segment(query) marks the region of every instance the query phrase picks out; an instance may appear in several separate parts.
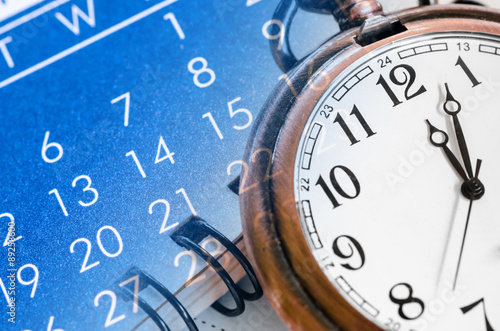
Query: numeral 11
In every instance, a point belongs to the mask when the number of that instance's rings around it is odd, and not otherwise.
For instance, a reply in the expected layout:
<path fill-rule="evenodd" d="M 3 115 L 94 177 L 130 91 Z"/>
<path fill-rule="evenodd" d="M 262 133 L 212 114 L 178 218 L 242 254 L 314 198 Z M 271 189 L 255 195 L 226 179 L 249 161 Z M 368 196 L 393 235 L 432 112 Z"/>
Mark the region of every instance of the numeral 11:
<path fill-rule="evenodd" d="M 355 104 L 352 111 L 351 110 L 350 116 L 355 116 L 367 134 L 367 138 L 372 136 L 376 134 L 370 127 Z M 351 146 L 359 142 L 359 140 L 357 140 L 345 121 L 344 120 L 340 113 L 338 113 L 333 123 L 338 123 L 345 133 L 351 142 Z"/>

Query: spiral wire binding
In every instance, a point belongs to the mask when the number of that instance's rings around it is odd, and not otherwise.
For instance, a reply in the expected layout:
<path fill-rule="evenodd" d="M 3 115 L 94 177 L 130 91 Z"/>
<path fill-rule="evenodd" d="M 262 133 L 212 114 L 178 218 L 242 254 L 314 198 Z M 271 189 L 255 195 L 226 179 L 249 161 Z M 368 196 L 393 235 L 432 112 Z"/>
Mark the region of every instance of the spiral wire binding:
<path fill-rule="evenodd" d="M 128 287 L 124 286 L 127 281 L 134 277 L 138 277 L 139 287 L 139 292 L 150 286 L 156 290 L 170 303 L 187 325 L 190 331 L 199 331 L 193 319 L 179 300 L 163 285 L 149 274 L 136 267 L 132 267 L 117 283 L 118 293 L 124 300 L 129 301 L 135 299 L 134 291 Z M 156 310 L 149 305 L 145 300 L 139 296 L 136 298 L 139 307 L 145 312 L 162 331 L 170 331 L 169 327 L 163 319 L 159 315 Z"/>
<path fill-rule="evenodd" d="M 202 258 L 218 275 L 227 287 L 231 296 L 236 304 L 236 308 L 230 309 L 217 301 L 210 306 L 225 316 L 232 317 L 241 315 L 245 309 L 245 301 L 254 301 L 260 299 L 263 295 L 263 291 L 258 281 L 254 271 L 249 261 L 234 243 L 200 217 L 196 216 L 190 216 L 169 235 L 179 246 L 192 251 Z M 179 300 L 163 285 L 149 274 L 136 267 L 132 268 L 114 284 L 119 296 L 126 301 L 136 300 L 137 306 L 141 308 L 162 331 L 170 331 L 166 322 L 159 316 L 158 312 L 128 286 L 126 286 L 134 277 L 138 277 L 139 292 L 150 286 L 160 293 L 173 307 L 184 321 L 190 331 L 198 331 L 196 324 L 191 316 Z M 233 255 L 243 268 L 255 291 L 249 292 L 238 286 L 218 260 L 199 244 L 207 237 L 212 237 L 218 241 Z M 239 178 L 237 178 L 231 183 L 235 187 L 233 191 L 237 194 Z"/>

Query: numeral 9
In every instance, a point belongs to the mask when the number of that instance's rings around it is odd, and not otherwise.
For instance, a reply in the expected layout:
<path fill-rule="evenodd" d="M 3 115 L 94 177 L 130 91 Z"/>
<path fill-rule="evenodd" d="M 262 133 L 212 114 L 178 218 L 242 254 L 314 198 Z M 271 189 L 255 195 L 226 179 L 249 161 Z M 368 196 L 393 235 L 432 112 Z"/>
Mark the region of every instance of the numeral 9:
<path fill-rule="evenodd" d="M 282 22 L 276 19 L 272 19 L 265 23 L 262 28 L 262 33 L 264 37 L 270 40 L 275 40 L 279 39 L 278 45 L 277 46 L 277 50 L 281 50 L 282 48 L 283 41 L 285 34 L 285 30 Z M 273 26 L 271 29 L 273 34 L 269 34 L 268 30 L 270 26 Z M 277 32 L 274 26 L 278 26 L 278 30 Z"/>
<path fill-rule="evenodd" d="M 361 246 L 357 240 L 351 237 L 346 235 L 342 235 L 337 238 L 333 243 L 332 247 L 334 254 L 338 256 L 343 259 L 349 259 L 354 257 L 356 251 L 359 258 L 361 262 L 359 266 L 355 267 L 352 266 L 348 263 L 341 264 L 341 266 L 349 270 L 358 270 L 362 268 L 365 262 L 365 256 L 364 251 Z M 349 249 L 341 249 L 346 247 Z"/>

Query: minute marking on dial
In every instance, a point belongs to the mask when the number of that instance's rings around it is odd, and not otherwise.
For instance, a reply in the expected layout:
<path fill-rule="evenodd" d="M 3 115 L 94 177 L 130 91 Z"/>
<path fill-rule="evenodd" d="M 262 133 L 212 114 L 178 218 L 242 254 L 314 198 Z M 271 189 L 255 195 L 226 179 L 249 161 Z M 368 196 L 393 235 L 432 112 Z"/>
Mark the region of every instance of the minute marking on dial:
<path fill-rule="evenodd" d="M 379 310 L 378 310 L 372 305 L 368 302 L 352 288 L 350 284 L 341 276 L 338 276 L 335 280 L 342 290 L 344 290 L 350 298 L 364 310 L 369 314 L 375 318 L 379 315 Z"/>
<path fill-rule="evenodd" d="M 500 57 L 500 47 L 491 46 L 491 45 L 480 44 L 479 47 L 479 52 L 484 53 L 495 55 L 499 55 Z"/>
<path fill-rule="evenodd" d="M 311 169 L 310 168 L 311 163 L 314 150 L 316 143 L 323 126 L 322 124 L 315 122 L 312 127 L 309 134 L 306 145 L 305 146 L 302 164 L 302 169 L 307 170 Z"/>
<path fill-rule="evenodd" d="M 398 52 L 400 59 L 404 59 L 418 55 L 424 54 L 432 52 L 448 51 L 448 47 L 447 43 L 435 43 L 433 44 L 423 45 L 406 49 Z"/>
<path fill-rule="evenodd" d="M 302 213 L 303 211 L 303 218 L 306 222 L 307 230 L 309 234 L 315 248 L 318 249 L 324 248 L 321 240 L 317 232 L 312 213 L 311 205 L 309 200 L 304 200 L 300 202 Z"/>
<path fill-rule="evenodd" d="M 332 96 L 336 101 L 341 101 L 342 99 L 350 90 L 364 79 L 369 76 L 374 72 L 372 68 L 370 66 L 366 66 L 360 70 L 352 77 L 345 83 L 334 92 Z"/>

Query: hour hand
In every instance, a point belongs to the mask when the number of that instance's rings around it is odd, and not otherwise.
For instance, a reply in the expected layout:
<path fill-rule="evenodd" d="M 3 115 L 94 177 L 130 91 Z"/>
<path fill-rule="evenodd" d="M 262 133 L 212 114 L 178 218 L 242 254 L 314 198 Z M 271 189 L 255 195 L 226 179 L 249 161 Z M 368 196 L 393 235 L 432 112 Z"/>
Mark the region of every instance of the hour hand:
<path fill-rule="evenodd" d="M 429 127 L 430 133 L 430 140 L 433 145 L 437 147 L 442 148 L 445 154 L 452 165 L 456 171 L 464 181 L 468 180 L 467 174 L 465 172 L 463 168 L 458 160 L 451 150 L 448 148 L 447 144 L 449 140 L 449 136 L 445 131 L 437 129 L 436 127 L 431 124 L 429 120 L 426 121 Z"/>

